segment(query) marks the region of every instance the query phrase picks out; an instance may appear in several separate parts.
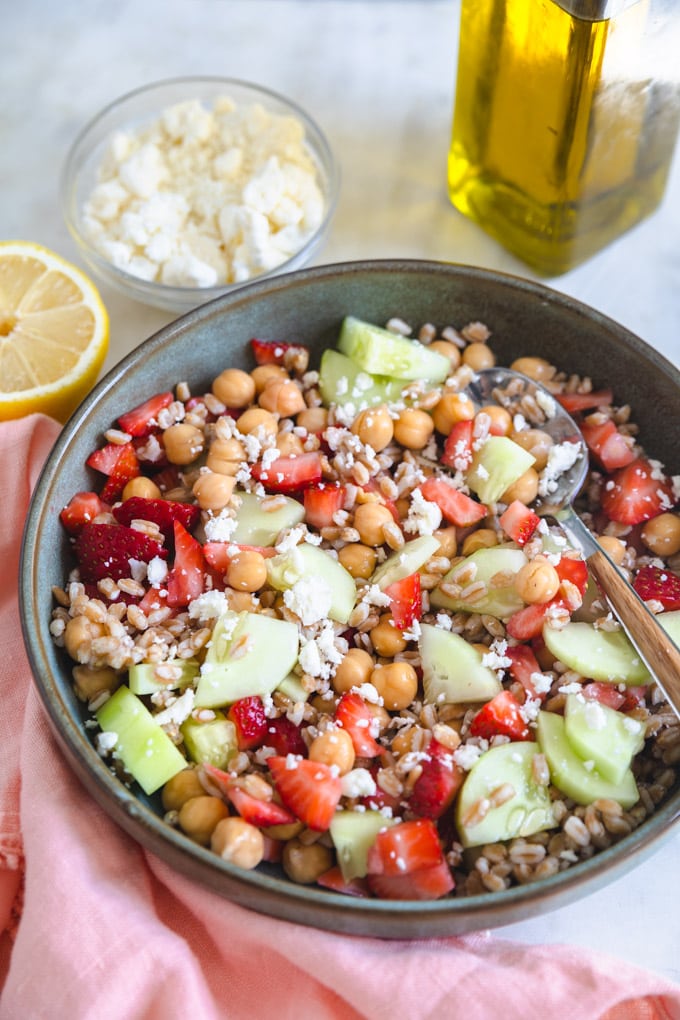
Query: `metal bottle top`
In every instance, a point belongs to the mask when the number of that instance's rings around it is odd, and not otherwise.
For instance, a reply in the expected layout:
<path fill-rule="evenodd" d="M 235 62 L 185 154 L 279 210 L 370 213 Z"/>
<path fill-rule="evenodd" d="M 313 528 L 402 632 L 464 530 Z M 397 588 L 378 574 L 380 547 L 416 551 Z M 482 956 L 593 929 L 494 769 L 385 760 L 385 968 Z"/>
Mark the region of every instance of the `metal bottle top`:
<path fill-rule="evenodd" d="M 552 0 L 567 13 L 582 20 L 597 21 L 615 18 L 641 0 Z"/>

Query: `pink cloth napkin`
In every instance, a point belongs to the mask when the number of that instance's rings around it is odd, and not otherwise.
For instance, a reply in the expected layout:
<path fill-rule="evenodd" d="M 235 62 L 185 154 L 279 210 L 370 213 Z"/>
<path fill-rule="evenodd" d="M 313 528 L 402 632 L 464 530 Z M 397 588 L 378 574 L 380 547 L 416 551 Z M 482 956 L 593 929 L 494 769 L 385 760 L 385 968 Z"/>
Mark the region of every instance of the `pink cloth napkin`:
<path fill-rule="evenodd" d="M 0 502 L 3 518 L 0 556 L 5 582 L 0 588 L 0 639 L 2 650 L 0 734 L 0 973 L 0 1017 L 117 1020 L 170 1020 L 188 1017 L 210 1020 L 277 1016 L 278 1020 L 334 1020 L 459 1017 L 534 1020 L 567 1016 L 572 1020 L 680 1020 L 680 986 L 612 958 L 562 945 L 527 947 L 481 933 L 457 938 L 389 942 L 313 930 L 251 912 L 222 899 L 170 870 L 115 826 L 71 774 L 51 736 L 30 676 L 20 635 L 16 591 L 19 542 L 31 490 L 59 427 L 42 416 L 0 425 Z"/>

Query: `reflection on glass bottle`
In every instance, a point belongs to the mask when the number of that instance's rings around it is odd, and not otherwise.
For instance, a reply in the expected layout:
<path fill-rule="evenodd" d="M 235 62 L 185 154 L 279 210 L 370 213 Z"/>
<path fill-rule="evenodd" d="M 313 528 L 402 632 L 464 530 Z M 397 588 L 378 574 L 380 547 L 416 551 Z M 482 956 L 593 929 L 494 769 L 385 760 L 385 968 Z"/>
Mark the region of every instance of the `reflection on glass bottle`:
<path fill-rule="evenodd" d="M 597 0 L 462 0 L 456 103 L 448 169 L 449 192 L 452 203 L 540 273 L 556 275 L 582 262 L 651 212 L 663 196 L 680 120 L 680 83 L 669 75 L 680 75 L 680 57 L 674 53 L 674 36 L 662 9 L 673 4 L 646 0 L 608 2 Z M 613 6 L 615 13 L 592 21 L 592 14 L 609 13 Z"/>

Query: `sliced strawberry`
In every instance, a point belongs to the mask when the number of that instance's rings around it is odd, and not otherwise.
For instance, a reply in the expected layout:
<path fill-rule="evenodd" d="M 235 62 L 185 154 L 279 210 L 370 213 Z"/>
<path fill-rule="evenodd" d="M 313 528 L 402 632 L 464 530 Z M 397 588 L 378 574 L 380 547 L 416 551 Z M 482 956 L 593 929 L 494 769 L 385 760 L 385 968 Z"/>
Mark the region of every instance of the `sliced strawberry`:
<path fill-rule="evenodd" d="M 379 785 L 379 775 L 381 767 L 380 762 L 374 762 L 369 764 L 368 769 L 376 784 L 376 788 L 375 793 L 360 798 L 359 803 L 368 809 L 373 810 L 380 810 L 388 807 L 395 815 L 401 806 L 401 796 L 388 793 Z"/>
<path fill-rule="evenodd" d="M 645 565 L 638 571 L 633 582 L 633 586 L 638 595 L 645 601 L 653 600 L 661 603 L 665 611 L 680 610 L 680 576 L 666 569 L 650 565 Z"/>
<path fill-rule="evenodd" d="M 628 465 L 636 458 L 632 446 L 618 429 L 613 420 L 607 419 L 603 422 L 594 422 L 591 418 L 584 421 L 581 426 L 581 431 L 590 452 L 601 467 L 608 473 Z"/>
<path fill-rule="evenodd" d="M 624 701 L 621 707 L 622 712 L 628 712 L 632 711 L 640 705 L 644 700 L 647 693 L 647 687 L 643 685 L 641 686 L 626 686 Z"/>
<path fill-rule="evenodd" d="M 157 416 L 161 410 L 173 402 L 174 396 L 172 392 L 164 392 L 153 396 L 122 415 L 118 419 L 118 424 L 122 430 L 131 436 L 137 437 L 148 436 L 158 428 Z"/>
<path fill-rule="evenodd" d="M 444 448 L 440 460 L 442 464 L 456 471 L 466 472 L 472 463 L 473 455 L 472 443 L 473 427 L 472 419 L 455 422 L 445 441 Z"/>
<path fill-rule="evenodd" d="M 512 679 L 520 684 L 531 698 L 543 700 L 546 696 L 547 692 L 538 693 L 531 675 L 542 672 L 534 651 L 528 645 L 520 644 L 512 646 L 508 645 L 503 654 L 512 661 L 508 669 Z"/>
<path fill-rule="evenodd" d="M 604 682 L 593 681 L 583 685 L 581 692 L 586 699 L 597 701 L 605 706 L 616 710 L 621 708 L 626 699 L 625 695 L 613 684 Z"/>
<path fill-rule="evenodd" d="M 487 702 L 473 719 L 470 725 L 470 732 L 473 736 L 488 739 L 498 735 L 508 736 L 511 740 L 520 741 L 530 739 L 530 730 L 521 714 L 519 702 L 509 690 L 504 690 Z"/>
<path fill-rule="evenodd" d="M 357 756 L 363 758 L 372 758 L 378 756 L 382 750 L 372 734 L 375 718 L 368 705 L 358 693 L 349 690 L 343 694 L 337 705 L 335 713 L 335 719 L 350 735 Z"/>
<path fill-rule="evenodd" d="M 282 859 L 284 843 L 283 840 L 273 838 L 267 835 L 266 832 L 262 832 L 263 838 L 263 847 L 264 847 L 262 860 L 266 862 L 279 864 Z"/>
<path fill-rule="evenodd" d="M 94 451 L 87 459 L 86 464 L 108 476 L 107 480 L 100 494 L 102 500 L 107 503 L 113 503 L 120 495 L 127 482 L 141 474 L 139 462 L 133 444 L 129 442 L 122 444 L 107 444 L 103 447 Z"/>
<path fill-rule="evenodd" d="M 179 521 L 188 531 L 192 531 L 200 518 L 200 508 L 196 505 L 161 499 L 151 499 L 135 496 L 127 499 L 121 504 L 113 509 L 113 514 L 118 522 L 129 526 L 134 519 L 141 519 L 150 521 L 158 525 L 167 542 L 174 541 L 174 521 Z"/>
<path fill-rule="evenodd" d="M 250 342 L 252 351 L 257 365 L 272 364 L 283 364 L 287 357 L 293 357 L 298 353 L 307 353 L 307 348 L 302 345 L 276 341 L 266 341 L 254 338 Z"/>
<path fill-rule="evenodd" d="M 309 828 L 315 831 L 325 831 L 329 828 L 342 794 L 342 785 L 339 778 L 330 767 L 325 764 L 287 755 L 287 756 L 272 756 L 266 760 L 277 790 L 284 804 L 301 821 Z"/>
<path fill-rule="evenodd" d="M 167 551 L 161 544 L 138 531 L 118 524 L 85 523 L 74 541 L 74 550 L 78 563 L 81 579 L 85 582 L 96 582 L 108 577 L 114 580 L 131 577 L 133 570 L 132 561 L 148 562 L 155 557 L 167 558 Z"/>
<path fill-rule="evenodd" d="M 243 551 L 255 551 L 259 553 L 266 559 L 276 555 L 276 547 L 266 547 L 226 542 L 205 542 L 203 546 L 203 552 L 206 562 L 217 571 L 226 572 L 234 556 Z"/>
<path fill-rule="evenodd" d="M 168 605 L 172 607 L 185 607 L 204 591 L 204 574 L 206 567 L 200 543 L 193 537 L 179 521 L 173 521 L 175 553 L 173 567 L 168 575 L 166 583 Z"/>
<path fill-rule="evenodd" d="M 524 546 L 533 535 L 540 522 L 539 516 L 530 508 L 518 500 L 513 500 L 499 518 L 499 523 L 505 534 L 519 545 Z"/>
<path fill-rule="evenodd" d="M 405 874 L 382 875 L 369 875 L 367 879 L 368 886 L 373 895 L 382 899 L 393 900 L 431 900 L 441 898 L 453 890 L 455 886 L 454 880 L 446 861 L 442 861 L 436 865 Z"/>
<path fill-rule="evenodd" d="M 311 451 L 304 454 L 279 457 L 264 470 L 260 461 L 251 467 L 251 475 L 263 485 L 268 492 L 284 494 L 298 492 L 322 481 L 322 465 L 321 456 L 318 451 Z"/>
<path fill-rule="evenodd" d="M 138 604 L 140 609 L 148 616 L 150 614 L 159 610 L 169 608 L 167 604 L 167 590 L 164 588 L 149 587 Z M 174 615 L 175 609 L 170 609 L 170 615 Z"/>
<path fill-rule="evenodd" d="M 595 408 L 610 406 L 613 400 L 613 392 L 609 389 L 604 389 L 586 394 L 578 393 L 573 393 L 557 394 L 556 398 L 561 405 L 568 413 L 573 414 L 583 411 L 597 409 Z"/>
<path fill-rule="evenodd" d="M 240 786 L 237 782 L 233 782 L 228 793 L 228 798 L 240 816 L 246 821 L 257 827 L 268 827 L 276 825 L 287 825 L 296 821 L 295 815 L 286 808 L 276 802 L 257 799 Z"/>
<path fill-rule="evenodd" d="M 408 799 L 408 806 L 414 813 L 424 818 L 439 819 L 451 805 L 464 779 L 464 773 L 454 762 L 451 750 L 432 737 L 426 749 L 427 757 L 420 761 L 422 771 L 415 783 Z"/>
<path fill-rule="evenodd" d="M 75 535 L 82 529 L 83 525 L 92 521 L 100 514 L 106 512 L 109 508 L 96 493 L 89 491 L 84 491 L 76 493 L 62 510 L 59 515 L 62 524 L 69 534 Z"/>
<path fill-rule="evenodd" d="M 180 469 L 175 465 L 168 464 L 153 474 L 153 480 L 162 492 L 167 492 L 179 487 L 182 483 Z"/>
<path fill-rule="evenodd" d="M 582 597 L 585 593 L 588 581 L 588 568 L 586 563 L 583 559 L 564 556 L 555 564 L 555 569 L 561 581 L 568 581 L 576 587 Z"/>
<path fill-rule="evenodd" d="M 367 880 L 363 878 L 356 878 L 346 881 L 343 876 L 341 869 L 337 864 L 317 878 L 317 884 L 331 891 L 351 896 L 365 898 L 370 896 L 370 892 Z"/>
<path fill-rule="evenodd" d="M 421 493 L 426 500 L 436 503 L 446 520 L 458 527 L 465 528 L 477 523 L 486 517 L 488 513 L 487 508 L 456 488 L 449 482 L 440 478 L 430 477 L 420 485 Z"/>
<path fill-rule="evenodd" d="M 540 635 L 548 612 L 553 603 L 548 603 L 528 605 L 512 614 L 505 625 L 508 635 L 518 641 L 528 641 Z"/>
<path fill-rule="evenodd" d="M 672 488 L 670 482 L 653 464 L 642 458 L 638 458 L 616 472 L 604 483 L 601 494 L 601 502 L 604 512 L 610 520 L 629 525 L 634 525 L 649 519 L 672 507 Z"/>
<path fill-rule="evenodd" d="M 264 741 L 265 745 L 274 749 L 277 755 L 282 756 L 290 754 L 306 757 L 307 753 L 307 746 L 302 736 L 302 729 L 284 715 L 267 721 L 267 726 Z"/>
<path fill-rule="evenodd" d="M 305 488 L 303 499 L 306 522 L 317 529 L 333 526 L 334 522 L 333 518 L 335 513 L 343 508 L 346 498 L 346 491 L 345 487 L 336 482 L 332 483 L 322 483 Z"/>
<path fill-rule="evenodd" d="M 248 750 L 260 746 L 265 740 L 268 722 L 265 712 L 263 702 L 259 696 L 250 696 L 239 699 L 230 706 L 227 716 L 235 726 L 239 750 Z"/>
<path fill-rule="evenodd" d="M 417 571 L 385 587 L 384 592 L 390 599 L 390 611 L 396 627 L 401 631 L 408 630 L 416 620 L 420 620 L 422 615 L 421 578 Z"/>
<path fill-rule="evenodd" d="M 431 819 L 421 818 L 395 824 L 380 831 L 368 852 L 367 859 L 368 873 L 372 875 L 402 875 L 440 864 L 443 859 L 442 851 L 436 826 Z"/>

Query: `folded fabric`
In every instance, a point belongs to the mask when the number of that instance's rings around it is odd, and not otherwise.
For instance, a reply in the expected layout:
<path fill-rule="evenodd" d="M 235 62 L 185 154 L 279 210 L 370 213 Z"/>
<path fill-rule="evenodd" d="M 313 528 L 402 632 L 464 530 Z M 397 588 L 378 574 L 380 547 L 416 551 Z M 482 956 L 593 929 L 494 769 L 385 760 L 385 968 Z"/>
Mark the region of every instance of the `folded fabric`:
<path fill-rule="evenodd" d="M 8 582 L 0 594 L 0 639 L 5 655 L 0 681 L 3 709 L 0 719 L 0 915 L 5 932 L 0 947 L 1 1019 L 170 1020 L 187 1017 L 214 1020 L 277 1016 L 278 1020 L 332 1020 L 463 1017 L 467 1020 L 567 1017 L 571 1020 L 680 1020 L 680 986 L 607 956 L 559 945 L 530 947 L 498 939 L 485 932 L 456 938 L 390 942 L 318 931 L 251 912 L 217 896 L 173 871 L 116 827 L 68 769 L 51 734 L 30 674 L 20 637 L 16 585 Z M 0 426 L 0 496 L 4 521 L 0 549 L 8 577 L 16 578 L 20 537 L 31 487 L 59 428 L 51 420 L 36 416 Z M 17 878 L 23 874 L 23 899 Z"/>

